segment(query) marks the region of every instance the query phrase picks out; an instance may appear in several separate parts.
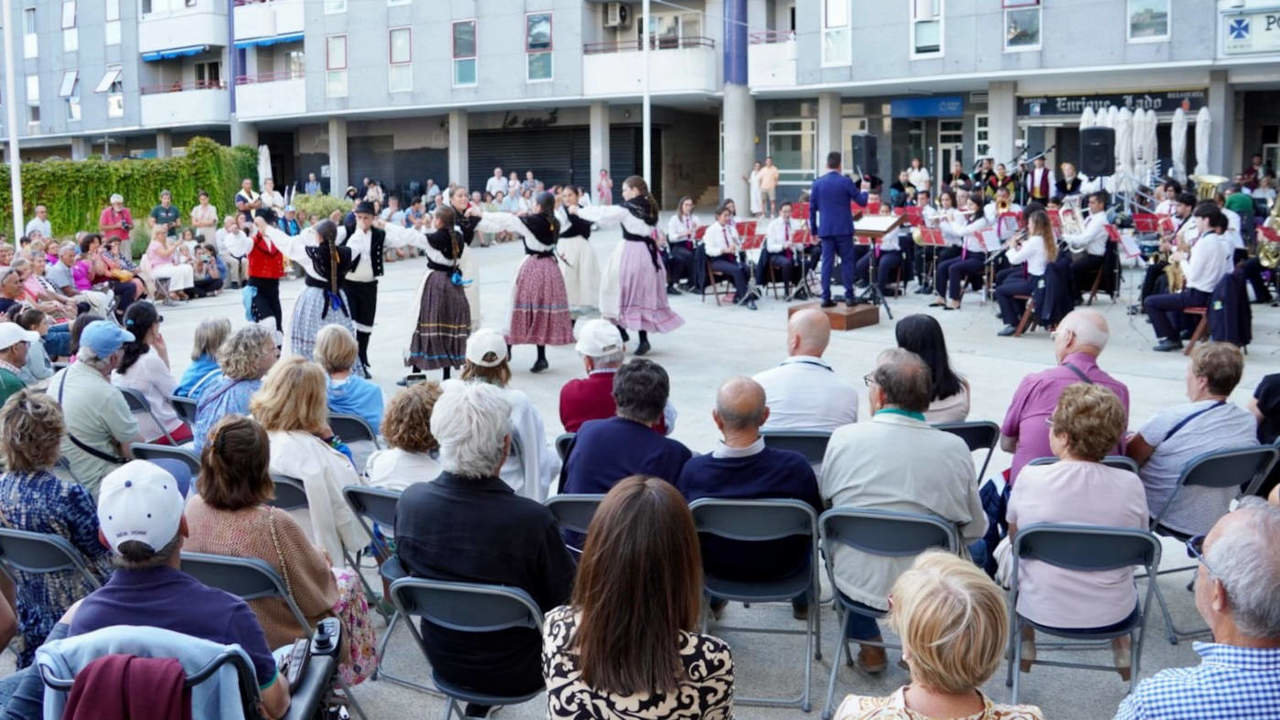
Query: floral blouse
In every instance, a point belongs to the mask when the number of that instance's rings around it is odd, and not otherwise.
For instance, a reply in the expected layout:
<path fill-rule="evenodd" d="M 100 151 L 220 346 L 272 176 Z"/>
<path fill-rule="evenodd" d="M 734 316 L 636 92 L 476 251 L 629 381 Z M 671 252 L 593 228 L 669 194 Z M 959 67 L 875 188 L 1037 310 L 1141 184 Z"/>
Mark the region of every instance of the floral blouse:
<path fill-rule="evenodd" d="M 850 695 L 846 697 L 837 710 L 834 720 L 931 720 L 926 716 L 906 707 L 905 698 L 905 685 L 888 697 L 878 697 Z M 983 711 L 958 720 L 1044 720 L 1040 710 L 1037 706 L 1023 705 L 1008 705 L 996 704 L 979 691 L 984 707 Z"/>
<path fill-rule="evenodd" d="M 732 719 L 733 666 L 730 648 L 725 642 L 712 636 L 681 632 L 679 654 L 687 674 L 677 692 L 623 696 L 596 691 L 582 682 L 578 653 L 572 649 L 578 613 L 568 606 L 560 606 L 547 613 L 544 623 L 542 661 L 548 701 L 547 719 L 552 720 L 726 720 Z"/>
<path fill-rule="evenodd" d="M 10 472 L 0 475 L 0 527 L 52 534 L 66 538 L 82 554 L 89 569 L 101 582 L 110 574 L 109 552 L 98 541 L 99 526 L 95 502 L 87 489 L 79 484 L 65 481 L 46 471 Z M 17 619 L 24 641 L 17 664 L 19 668 L 30 665 L 38 648 L 69 606 L 93 590 L 78 571 L 68 570 L 44 574 L 33 574 L 13 569 L 17 591 Z"/>

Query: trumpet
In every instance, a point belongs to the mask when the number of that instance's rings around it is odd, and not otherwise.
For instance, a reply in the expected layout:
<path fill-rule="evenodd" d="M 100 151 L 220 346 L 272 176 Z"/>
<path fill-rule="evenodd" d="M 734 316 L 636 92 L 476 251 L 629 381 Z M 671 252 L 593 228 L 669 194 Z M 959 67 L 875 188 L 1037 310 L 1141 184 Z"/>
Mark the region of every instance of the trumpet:
<path fill-rule="evenodd" d="M 997 201 L 997 209 L 999 213 L 1004 213 L 1008 211 L 1011 206 L 1011 202 L 1008 198 L 1003 198 Z"/>

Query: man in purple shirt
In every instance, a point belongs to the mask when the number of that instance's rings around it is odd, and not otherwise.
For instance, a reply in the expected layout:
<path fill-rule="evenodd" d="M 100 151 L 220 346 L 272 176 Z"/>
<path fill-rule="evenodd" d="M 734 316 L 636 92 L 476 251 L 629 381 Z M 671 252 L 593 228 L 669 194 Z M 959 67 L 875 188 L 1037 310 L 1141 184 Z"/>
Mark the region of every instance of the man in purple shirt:
<path fill-rule="evenodd" d="M 1105 347 L 1109 337 L 1108 323 L 1101 314 L 1091 309 L 1079 309 L 1068 314 L 1059 324 L 1053 336 L 1057 367 L 1024 376 L 1014 395 L 1001 428 L 1001 448 L 1014 454 L 1008 482 L 1012 486 L 1022 467 L 1035 458 L 1053 456 L 1049 442 L 1049 428 L 1046 420 L 1052 415 L 1062 390 L 1070 385 L 1081 382 L 1101 385 L 1114 391 L 1124 407 L 1127 419 L 1129 400 L 1127 388 L 1098 367 L 1097 358 Z"/>

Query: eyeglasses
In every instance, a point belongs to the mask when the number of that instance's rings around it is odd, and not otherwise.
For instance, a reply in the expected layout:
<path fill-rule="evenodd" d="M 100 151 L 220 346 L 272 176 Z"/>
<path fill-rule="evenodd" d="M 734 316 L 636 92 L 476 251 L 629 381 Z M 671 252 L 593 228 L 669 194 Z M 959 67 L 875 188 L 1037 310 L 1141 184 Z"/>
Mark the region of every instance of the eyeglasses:
<path fill-rule="evenodd" d="M 1207 535 L 1200 534 L 1192 537 L 1187 540 L 1185 544 L 1187 555 L 1204 566 L 1209 573 L 1213 574 L 1212 570 L 1206 561 L 1204 555 L 1204 543 Z"/>
<path fill-rule="evenodd" d="M 868 387 L 877 384 L 873 373 L 866 374 L 863 378 L 864 384 Z"/>

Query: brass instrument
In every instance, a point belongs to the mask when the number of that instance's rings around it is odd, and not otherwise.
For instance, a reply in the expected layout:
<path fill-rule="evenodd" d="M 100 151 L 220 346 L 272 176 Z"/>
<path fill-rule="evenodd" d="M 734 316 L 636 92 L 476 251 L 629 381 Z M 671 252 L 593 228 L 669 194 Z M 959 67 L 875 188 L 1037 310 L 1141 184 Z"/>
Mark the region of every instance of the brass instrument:
<path fill-rule="evenodd" d="M 1259 235 L 1258 250 L 1259 261 L 1264 268 L 1273 269 L 1280 265 L 1280 243 L 1271 242 Z M 1275 202 L 1269 216 L 1263 226 L 1280 234 L 1280 202 Z"/>
<path fill-rule="evenodd" d="M 1201 200 L 1212 200 L 1221 185 L 1230 182 L 1229 178 L 1223 176 L 1207 175 L 1202 175 L 1190 176 L 1195 181 L 1197 198 Z"/>
<path fill-rule="evenodd" d="M 1004 198 L 997 201 L 997 209 L 998 213 L 1004 213 L 1009 211 L 1011 204 L 1011 200 Z"/>
<path fill-rule="evenodd" d="M 1186 240 L 1183 234 L 1191 218 L 1184 219 L 1172 236 L 1161 236 L 1162 249 L 1153 255 L 1151 259 L 1153 263 L 1160 262 L 1165 264 L 1164 270 L 1169 293 L 1181 292 L 1185 285 L 1185 278 L 1180 264 L 1170 261 L 1171 251 L 1162 247 L 1172 239 L 1175 250 L 1185 255 L 1190 252 L 1190 245 Z"/>
<path fill-rule="evenodd" d="M 1076 199 L 1068 198 L 1058 212 L 1061 222 L 1061 231 L 1063 235 L 1075 235 L 1083 233 L 1085 225 L 1083 215 Z"/>

